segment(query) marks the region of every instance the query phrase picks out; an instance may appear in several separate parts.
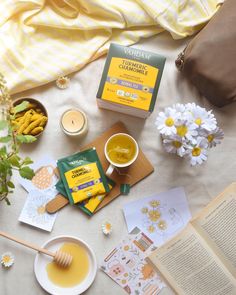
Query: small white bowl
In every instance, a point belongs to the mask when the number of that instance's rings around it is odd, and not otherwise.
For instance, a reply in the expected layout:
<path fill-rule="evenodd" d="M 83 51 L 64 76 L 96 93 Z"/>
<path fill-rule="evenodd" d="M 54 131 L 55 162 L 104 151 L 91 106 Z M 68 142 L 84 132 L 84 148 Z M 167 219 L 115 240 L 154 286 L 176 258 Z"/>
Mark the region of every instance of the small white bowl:
<path fill-rule="evenodd" d="M 90 287 L 94 280 L 96 275 L 97 269 L 97 264 L 95 255 L 92 249 L 88 246 L 89 245 L 77 237 L 69 236 L 58 236 L 51 239 L 42 245 L 42 247 L 54 252 L 60 248 L 65 242 L 69 242 L 78 244 L 83 247 L 84 247 L 89 257 L 89 272 L 85 279 L 79 284 L 75 286 L 66 288 L 61 287 L 56 285 L 50 281 L 48 277 L 46 268 L 47 264 L 51 262 L 52 258 L 47 255 L 40 253 L 37 254 L 35 259 L 34 266 L 34 271 L 37 279 L 42 288 L 52 295 L 77 295 L 82 293 Z"/>

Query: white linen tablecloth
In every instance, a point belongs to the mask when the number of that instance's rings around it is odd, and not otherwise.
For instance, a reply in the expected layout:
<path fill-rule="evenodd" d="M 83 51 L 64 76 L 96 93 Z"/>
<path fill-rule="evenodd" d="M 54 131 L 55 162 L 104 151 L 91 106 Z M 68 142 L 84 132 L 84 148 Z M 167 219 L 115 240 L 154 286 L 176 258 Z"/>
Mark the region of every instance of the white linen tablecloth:
<path fill-rule="evenodd" d="M 208 161 L 200 167 L 191 167 L 187 161 L 164 152 L 159 135 L 154 124 L 157 114 L 165 107 L 178 102 L 182 103 L 195 102 L 209 109 L 212 108 L 205 99 L 201 97 L 196 89 L 186 81 L 176 69 L 174 63 L 176 57 L 189 40 L 175 41 L 166 33 L 144 41 L 133 46 L 162 54 L 167 58 L 154 113 L 146 120 L 104 110 L 98 109 L 96 103 L 96 94 L 105 61 L 105 57 L 95 61 L 71 77 L 71 83 L 69 88 L 65 90 L 58 89 L 54 83 L 25 92 L 16 97 L 31 97 L 41 100 L 48 110 L 49 116 L 48 125 L 42 137 L 34 144 L 22 146 L 21 151 L 22 155 L 29 155 L 35 162 L 44 154 L 50 154 L 57 159 L 74 153 L 83 145 L 88 143 L 118 120 L 124 122 L 130 132 L 138 141 L 140 146 L 155 168 L 155 172 L 132 188 L 129 195 L 119 197 L 91 218 L 87 218 L 79 209 L 68 206 L 59 213 L 52 232 L 48 233 L 18 222 L 18 219 L 27 195 L 24 189 L 18 183 L 11 199 L 12 204 L 9 208 L 5 203 L 0 203 L 0 229 L 37 244 L 41 245 L 47 240 L 58 235 L 74 235 L 86 241 L 94 249 L 99 264 L 111 249 L 117 245 L 123 236 L 127 235 L 127 230 L 122 210 L 123 204 L 178 186 L 184 186 L 188 198 L 190 209 L 193 215 L 201 209 L 228 185 L 235 180 L 236 162 L 234 158 L 236 154 L 236 140 L 235 136 L 236 116 L 236 105 L 231 105 L 222 109 L 213 108 L 214 113 L 220 126 L 225 131 L 225 138 L 222 144 L 211 150 Z M 7 270 L 0 268 L 0 295 L 22 294 L 27 295 L 45 294 L 46 293 L 36 281 L 33 268 L 35 252 L 31 250 L 0 237 L 0 255 L 6 251 L 11 251 L 15 256 L 15 264 L 11 269 Z M 87 113 L 89 120 L 89 132 L 82 140 L 67 138 L 60 129 L 59 120 L 62 112 L 71 107 L 77 107 L 82 109 Z M 90 295 L 120 295 L 126 293 L 99 269 L 94 283 L 85 294 Z M 110 237 L 105 237 L 101 231 L 101 224 L 104 219 L 112 220 L 113 232 Z M 169 295 L 173 293 L 168 289 L 161 291 L 161 295 Z"/>

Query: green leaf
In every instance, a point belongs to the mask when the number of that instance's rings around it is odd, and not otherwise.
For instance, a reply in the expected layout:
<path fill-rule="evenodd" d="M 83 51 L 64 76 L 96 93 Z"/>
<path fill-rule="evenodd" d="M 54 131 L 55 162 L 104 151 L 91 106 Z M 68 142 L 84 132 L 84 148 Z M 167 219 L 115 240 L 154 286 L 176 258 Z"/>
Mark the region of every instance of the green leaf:
<path fill-rule="evenodd" d="M 7 129 L 8 123 L 6 120 L 0 120 L 0 130 L 4 130 L 6 127 Z"/>
<path fill-rule="evenodd" d="M 32 159 L 28 157 L 27 157 L 23 160 L 22 165 L 28 165 L 33 163 Z"/>
<path fill-rule="evenodd" d="M 0 143 L 5 143 L 9 142 L 12 138 L 12 137 L 8 135 L 9 136 L 0 137 Z"/>
<path fill-rule="evenodd" d="M 0 174 L 1 178 L 5 179 L 11 170 L 11 167 L 7 159 L 3 159 L 5 160 L 1 160 L 0 163 Z"/>
<path fill-rule="evenodd" d="M 15 189 L 15 186 L 13 182 L 9 181 L 7 182 L 7 186 L 13 189 L 14 187 Z"/>
<path fill-rule="evenodd" d="M 17 135 L 16 138 L 20 143 L 31 143 L 37 140 L 34 136 L 30 135 Z"/>
<path fill-rule="evenodd" d="M 3 158 L 7 156 L 7 151 L 6 146 L 4 146 L 0 148 L 0 157 L 4 157 Z"/>
<path fill-rule="evenodd" d="M 21 166 L 19 161 L 20 159 L 17 155 L 13 154 L 15 155 L 12 155 L 9 159 L 10 164 L 15 167 L 19 167 L 18 168 Z"/>
<path fill-rule="evenodd" d="M 3 194 L 8 193 L 8 188 L 6 184 L 4 183 L 2 183 L 1 188 L 1 193 L 5 193 Z"/>
<path fill-rule="evenodd" d="M 31 180 L 32 179 L 34 175 L 34 171 L 29 167 L 23 167 L 19 169 L 19 174 L 20 172 L 21 177 Z"/>
<path fill-rule="evenodd" d="M 13 108 L 13 111 L 15 114 L 23 111 L 27 109 L 29 105 L 29 102 L 27 101 L 23 101 L 23 102 Z"/>
<path fill-rule="evenodd" d="M 6 179 L 7 175 L 7 169 L 6 171 L 5 166 L 1 165 L 0 166 L 0 176 L 2 179 Z"/>

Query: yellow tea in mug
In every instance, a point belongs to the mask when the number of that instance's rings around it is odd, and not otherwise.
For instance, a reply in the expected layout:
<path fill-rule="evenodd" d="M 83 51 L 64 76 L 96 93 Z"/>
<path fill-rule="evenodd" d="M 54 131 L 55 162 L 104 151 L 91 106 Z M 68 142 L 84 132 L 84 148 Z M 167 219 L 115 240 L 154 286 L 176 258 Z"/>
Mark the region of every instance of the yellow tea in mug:
<path fill-rule="evenodd" d="M 136 145 L 134 141 L 128 136 L 121 134 L 117 134 L 117 135 L 113 137 L 108 141 L 106 149 L 107 154 L 110 160 L 115 164 L 124 164 L 128 163 L 133 160 L 136 155 L 137 151 Z"/>

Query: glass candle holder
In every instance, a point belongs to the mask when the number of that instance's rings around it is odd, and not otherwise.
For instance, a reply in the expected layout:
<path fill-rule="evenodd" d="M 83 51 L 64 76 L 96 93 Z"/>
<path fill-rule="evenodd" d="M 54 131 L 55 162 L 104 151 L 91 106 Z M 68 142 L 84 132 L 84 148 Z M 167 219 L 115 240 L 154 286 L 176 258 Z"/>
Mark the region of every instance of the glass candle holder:
<path fill-rule="evenodd" d="M 78 109 L 69 109 L 63 113 L 61 117 L 60 124 L 61 128 L 66 135 L 71 136 L 82 136 L 86 134 L 88 130 L 88 125 L 87 118 L 86 114 L 82 111 Z"/>

